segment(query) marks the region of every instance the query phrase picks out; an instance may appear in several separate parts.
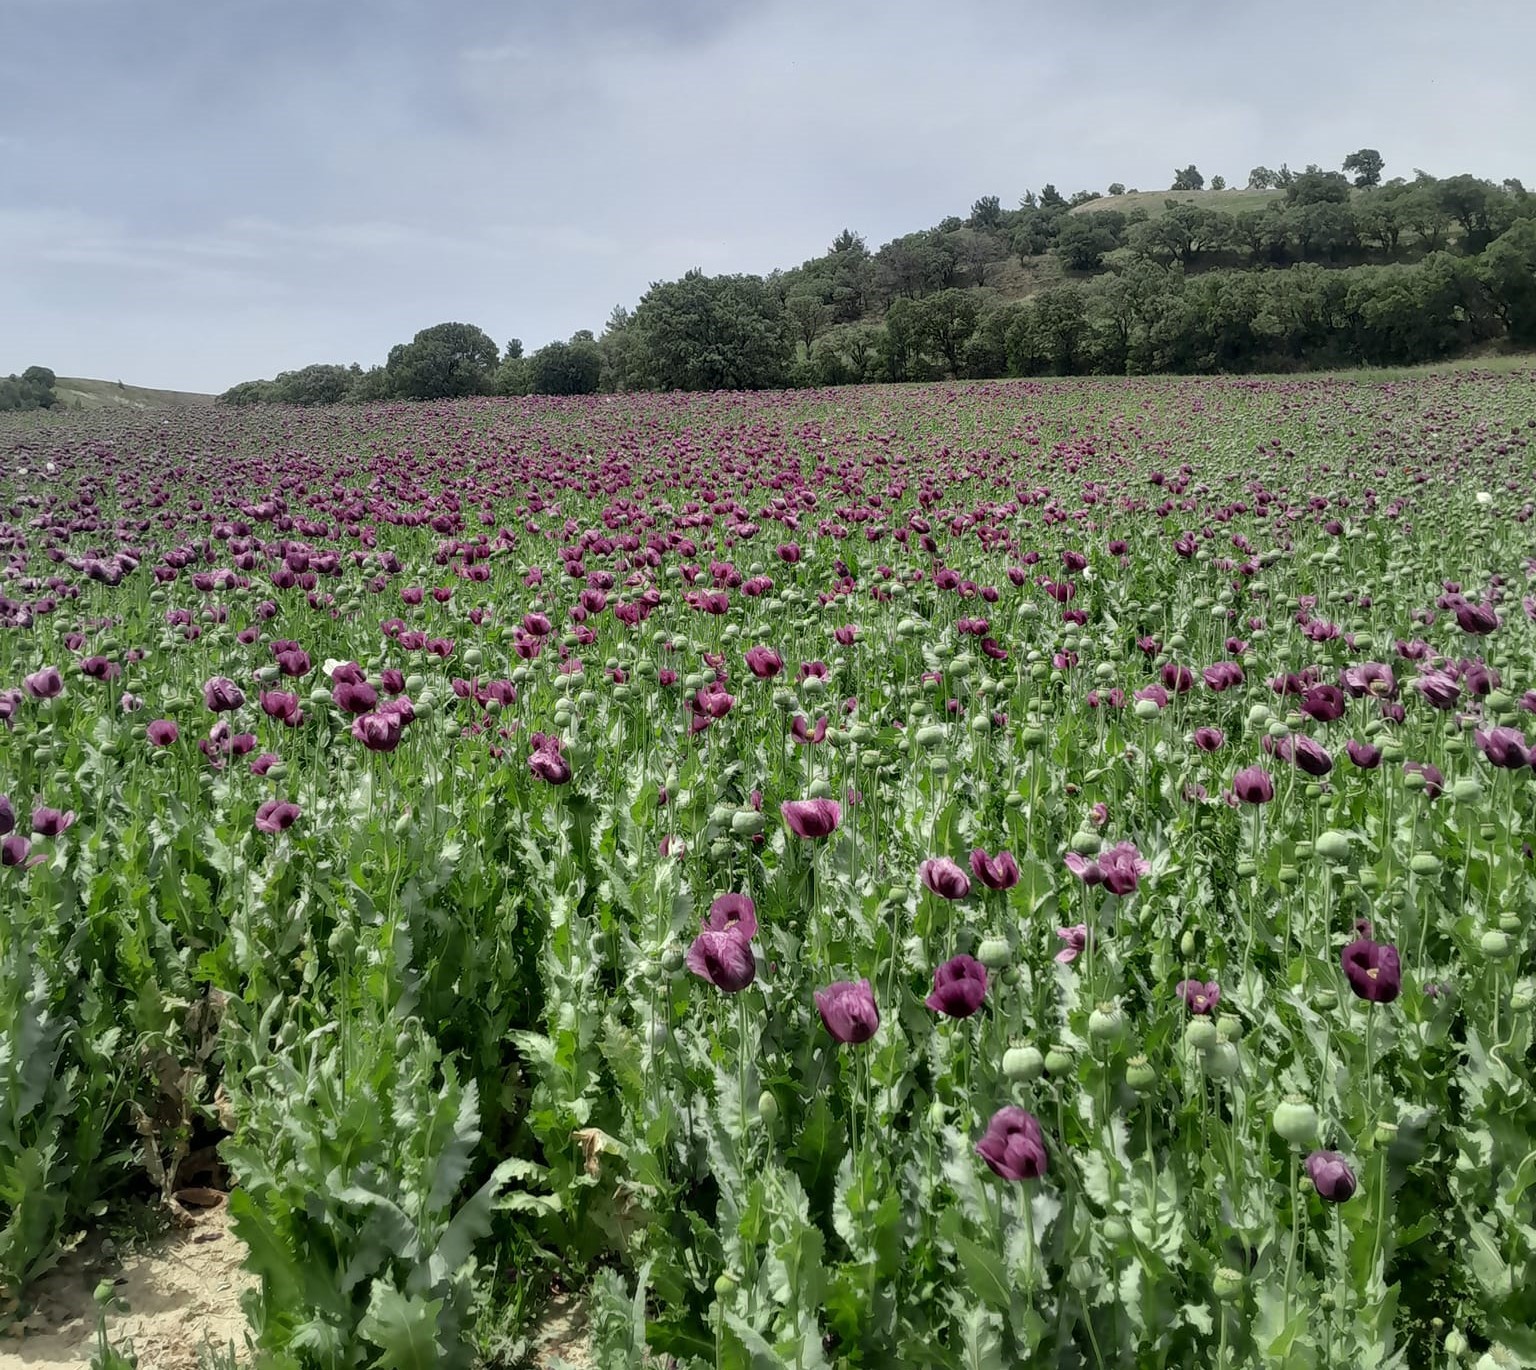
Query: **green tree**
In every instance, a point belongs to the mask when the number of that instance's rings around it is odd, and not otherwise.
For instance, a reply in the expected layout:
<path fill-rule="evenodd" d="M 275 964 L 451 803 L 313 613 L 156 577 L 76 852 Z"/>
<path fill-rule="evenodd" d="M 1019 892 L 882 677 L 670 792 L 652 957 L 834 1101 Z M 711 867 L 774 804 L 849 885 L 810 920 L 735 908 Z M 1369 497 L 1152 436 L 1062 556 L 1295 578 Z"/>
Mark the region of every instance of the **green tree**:
<path fill-rule="evenodd" d="M 983 196 L 973 202 L 968 221 L 970 228 L 993 229 L 1000 227 L 1002 220 L 1002 213 L 999 196 Z"/>
<path fill-rule="evenodd" d="M 951 378 L 959 377 L 961 353 L 975 329 L 980 310 L 977 298 L 965 290 L 946 289 L 917 302 L 915 329 L 921 345 L 942 357 Z"/>
<path fill-rule="evenodd" d="M 793 347 L 781 305 L 760 277 L 742 275 L 708 277 L 694 269 L 678 281 L 653 284 L 636 308 L 633 325 L 644 348 L 648 379 L 659 388 L 697 390 L 769 388 L 785 384 Z"/>
<path fill-rule="evenodd" d="M 1354 186 L 1361 189 L 1380 185 L 1385 162 L 1378 150 L 1363 147 L 1345 157 L 1342 164 L 1343 172 L 1354 174 Z"/>
<path fill-rule="evenodd" d="M 1272 170 L 1261 165 L 1255 167 L 1250 171 L 1247 182 L 1248 189 L 1259 190 L 1274 188 L 1277 186 L 1277 174 Z"/>
<path fill-rule="evenodd" d="M 226 390 L 217 397 L 217 403 L 233 407 L 249 407 L 257 404 L 275 402 L 274 386 L 271 381 L 257 379 L 240 382 Z"/>
<path fill-rule="evenodd" d="M 811 354 L 811 373 L 814 383 L 825 386 L 869 383 L 886 378 L 880 363 L 886 330 L 876 325 L 852 323 L 833 326 L 817 339 Z"/>
<path fill-rule="evenodd" d="M 410 343 L 397 344 L 388 355 L 386 367 L 392 392 L 405 399 L 430 400 L 488 393 L 499 356 L 498 347 L 484 331 L 472 325 L 448 321 L 419 331 Z"/>
<path fill-rule="evenodd" d="M 1224 191 L 1227 187 L 1227 183 L 1225 177 L 1220 175 L 1216 175 L 1211 178 L 1211 189 L 1214 191 Z"/>
<path fill-rule="evenodd" d="M 1536 219 L 1523 219 L 1518 221 L 1491 244 L 1482 255 L 1481 273 L 1496 310 L 1512 341 L 1523 346 L 1536 345 Z"/>
<path fill-rule="evenodd" d="M 1186 167 L 1175 171 L 1171 189 L 1175 191 L 1198 191 L 1203 189 L 1205 182 L 1203 176 L 1193 163 Z"/>
<path fill-rule="evenodd" d="M 602 369 L 602 356 L 590 333 L 583 337 L 579 335 L 569 343 L 553 342 L 537 350 L 528 361 L 528 374 L 532 393 L 553 396 L 585 395 L 597 393 Z"/>
<path fill-rule="evenodd" d="M 819 295 L 808 290 L 800 290 L 789 293 L 784 302 L 785 316 L 797 340 L 802 343 L 808 356 L 816 338 L 830 321 L 830 311 Z"/>
<path fill-rule="evenodd" d="M 315 406 L 339 403 L 349 396 L 357 377 L 348 367 L 332 364 L 315 364 L 293 371 L 280 373 L 270 384 L 271 398 L 277 402 L 302 406 Z"/>
<path fill-rule="evenodd" d="M 1350 197 L 1349 183 L 1341 173 L 1311 168 L 1293 178 L 1286 186 L 1286 204 L 1299 206 L 1328 203 L 1347 203 Z"/>
<path fill-rule="evenodd" d="M 1105 255 L 1124 245 L 1125 216 L 1117 211 L 1100 210 L 1088 213 L 1069 215 L 1061 223 L 1054 245 L 1054 252 L 1070 270 L 1095 271 L 1099 269 Z"/>
<path fill-rule="evenodd" d="M 1110 196 L 1120 196 L 1126 194 L 1126 189 L 1124 183 L 1118 182 L 1112 182 L 1107 188 L 1107 194 Z"/>

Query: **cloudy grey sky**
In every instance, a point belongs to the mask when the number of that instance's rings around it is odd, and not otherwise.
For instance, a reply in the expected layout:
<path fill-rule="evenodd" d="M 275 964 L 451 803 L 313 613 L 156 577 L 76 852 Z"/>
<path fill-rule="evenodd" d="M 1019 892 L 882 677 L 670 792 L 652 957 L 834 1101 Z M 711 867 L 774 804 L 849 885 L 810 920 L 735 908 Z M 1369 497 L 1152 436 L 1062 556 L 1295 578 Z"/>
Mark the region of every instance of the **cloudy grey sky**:
<path fill-rule="evenodd" d="M 1534 0 L 1291 0 L 1281 5 L 1230 0 L 659 0 L 0 0 L 0 374 L 38 362 L 61 373 L 204 391 L 319 360 L 372 363 L 421 326 L 458 318 L 533 345 L 602 324 L 612 307 L 689 268 L 759 272 L 814 256 L 847 224 L 875 245 L 995 194 L 1011 205 L 1026 187 L 1164 186 L 1185 162 L 1240 181 L 1254 163 L 1335 164 L 1353 147 L 1378 146 L 1391 174 L 1471 172 L 1536 180 L 1536 85 L 1529 77 L 1536 30 Z"/>

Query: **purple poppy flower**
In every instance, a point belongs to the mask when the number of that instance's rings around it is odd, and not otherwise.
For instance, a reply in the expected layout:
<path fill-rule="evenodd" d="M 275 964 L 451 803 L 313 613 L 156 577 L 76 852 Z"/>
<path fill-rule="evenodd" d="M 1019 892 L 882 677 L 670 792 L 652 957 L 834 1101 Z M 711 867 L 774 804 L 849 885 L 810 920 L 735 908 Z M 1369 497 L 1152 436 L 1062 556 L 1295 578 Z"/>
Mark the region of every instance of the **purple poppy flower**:
<path fill-rule="evenodd" d="M 1499 625 L 1498 617 L 1492 607 L 1487 605 L 1475 605 L 1463 599 L 1453 605 L 1453 611 L 1459 627 L 1466 633 L 1480 636 L 1492 633 Z"/>
<path fill-rule="evenodd" d="M 984 1135 L 976 1145 L 976 1152 L 1000 1178 L 1011 1181 L 1037 1179 L 1045 1174 L 1048 1166 L 1048 1155 L 1042 1129 L 1037 1119 L 1023 1108 L 1011 1105 L 998 1110 L 991 1119 Z"/>
<path fill-rule="evenodd" d="M 1273 783 L 1269 774 L 1260 767 L 1248 767 L 1236 773 L 1233 782 L 1233 792 L 1239 801 L 1255 805 L 1269 803 L 1274 799 Z"/>
<path fill-rule="evenodd" d="M 56 698 L 63 692 L 63 679 L 58 667 L 49 665 L 23 678 L 23 686 L 32 698 L 40 700 Z"/>
<path fill-rule="evenodd" d="M 723 931 L 704 930 L 696 937 L 686 953 L 685 962 L 691 972 L 727 993 L 739 993 L 754 981 L 756 972 L 755 960 L 748 940 L 735 930 Z"/>
<path fill-rule="evenodd" d="M 989 857 L 983 848 L 978 847 L 971 852 L 970 865 L 972 873 L 988 888 L 995 891 L 1005 891 L 1017 885 L 1021 873 L 1014 858 L 1008 851 L 999 851 L 995 857 Z"/>
<path fill-rule="evenodd" d="M 988 977 L 985 967 L 973 957 L 961 954 L 940 966 L 934 972 L 934 990 L 924 1002 L 932 1010 L 953 1018 L 968 1018 L 979 1010 L 985 997 Z"/>
<path fill-rule="evenodd" d="M 1356 1177 L 1343 1156 L 1338 1152 L 1318 1150 L 1310 1154 L 1305 1163 L 1306 1170 L 1320 1198 L 1332 1203 L 1344 1203 L 1355 1194 L 1357 1187 Z"/>
<path fill-rule="evenodd" d="M 780 655 L 771 649 L 763 646 L 750 648 L 745 654 L 746 664 L 754 676 L 760 679 L 772 679 L 782 671 L 784 663 Z"/>
<path fill-rule="evenodd" d="M 798 837 L 806 839 L 816 839 L 828 836 L 839 827 L 841 816 L 841 807 L 836 801 L 820 798 L 786 801 L 780 804 L 781 814 L 789 830 Z"/>
<path fill-rule="evenodd" d="M 816 1006 L 826 1029 L 838 1043 L 856 1045 L 868 1041 L 878 1030 L 880 1019 L 869 979 L 835 982 L 813 992 Z"/>
<path fill-rule="evenodd" d="M 45 858 L 41 857 L 30 858 L 31 846 L 29 840 L 17 833 L 13 833 L 0 840 L 0 866 L 11 868 L 32 865 Z"/>
<path fill-rule="evenodd" d="M 8 835 L 16 828 L 16 818 L 14 806 L 9 794 L 0 794 L 0 836 Z"/>
<path fill-rule="evenodd" d="M 791 736 L 802 745 L 818 745 L 825 739 L 829 720 L 824 715 L 818 718 L 813 728 L 809 727 L 804 717 L 796 714 L 791 726 Z"/>
<path fill-rule="evenodd" d="M 706 930 L 718 932 L 733 932 L 749 941 L 755 936 L 758 928 L 754 903 L 750 897 L 737 893 L 726 893 L 716 898 L 711 905 L 705 924 Z"/>
<path fill-rule="evenodd" d="M 970 890 L 970 879 L 958 864 L 947 857 L 925 859 L 919 866 L 919 875 L 924 886 L 932 893 L 947 900 L 956 901 L 966 897 Z"/>
<path fill-rule="evenodd" d="M 278 834 L 288 829 L 300 815 L 299 805 L 290 802 L 273 799 L 266 801 L 258 808 L 255 819 L 255 826 L 258 831 L 272 835 Z"/>
<path fill-rule="evenodd" d="M 1368 936 L 1363 936 L 1344 947 L 1341 956 L 1342 967 L 1352 990 L 1359 997 L 1373 1003 L 1391 1003 L 1399 996 L 1401 989 L 1401 970 L 1398 950 L 1394 945 L 1375 942 Z"/>
<path fill-rule="evenodd" d="M 1058 963 L 1070 964 L 1088 947 L 1089 933 L 1086 923 L 1056 929 L 1056 935 L 1065 944 L 1053 959 Z"/>
<path fill-rule="evenodd" d="M 1184 1001 L 1191 1012 L 1197 1015 L 1209 1015 L 1213 1013 L 1222 995 L 1218 982 L 1202 982 L 1195 980 L 1184 980 L 1177 985 L 1176 992 Z"/>
<path fill-rule="evenodd" d="M 156 747 L 164 747 L 175 743 L 179 737 L 179 726 L 171 719 L 156 719 L 147 725 L 146 734 L 148 741 Z"/>
<path fill-rule="evenodd" d="M 1460 686 L 1450 675 L 1442 671 L 1431 670 L 1413 680 L 1412 684 L 1426 702 L 1437 709 L 1448 710 L 1455 707 L 1461 693 Z"/>
<path fill-rule="evenodd" d="M 1353 764 L 1360 769 L 1374 769 L 1378 767 L 1382 759 L 1381 749 L 1375 745 L 1351 739 L 1346 744 L 1346 753 Z"/>
<path fill-rule="evenodd" d="M 371 752 L 388 753 L 395 750 L 402 738 L 405 721 L 397 710 L 381 709 L 375 712 L 365 712 L 355 717 L 351 729 L 351 735 Z"/>
<path fill-rule="evenodd" d="M 1332 722 L 1343 716 L 1346 703 L 1343 691 L 1337 686 L 1325 684 L 1311 687 L 1303 694 L 1300 709 L 1302 713 L 1320 722 Z"/>
<path fill-rule="evenodd" d="M 1490 764 L 1501 769 L 1517 770 L 1531 764 L 1531 752 L 1521 731 L 1506 726 L 1498 726 L 1486 731 L 1480 729 L 1475 731 L 1475 739 Z"/>
<path fill-rule="evenodd" d="M 338 709 L 347 714 L 356 715 L 366 714 L 376 706 L 378 699 L 377 691 L 365 681 L 343 680 L 335 684 L 332 693 L 332 699 Z"/>
<path fill-rule="evenodd" d="M 1219 728 L 1204 725 L 1193 732 L 1192 739 L 1197 748 L 1206 752 L 1215 752 L 1223 746 L 1225 741 L 1225 733 Z"/>
<path fill-rule="evenodd" d="M 1346 691 L 1357 698 L 1367 694 L 1384 699 L 1395 698 L 1398 688 L 1395 675 L 1390 666 L 1375 662 L 1368 662 L 1346 667 L 1341 674 L 1341 682 Z"/>
<path fill-rule="evenodd" d="M 254 775 L 265 777 L 274 765 L 278 764 L 281 758 L 276 753 L 264 752 L 257 757 L 250 763 L 249 770 Z"/>
<path fill-rule="evenodd" d="M 562 754 L 562 741 L 556 737 L 535 733 L 532 738 L 534 749 L 528 759 L 528 768 L 534 776 L 554 785 L 563 785 L 571 779 L 572 771 L 568 762 Z"/>
<path fill-rule="evenodd" d="M 45 837 L 57 837 L 72 826 L 76 819 L 74 811 L 64 811 L 39 805 L 32 813 L 31 822 L 34 835 Z"/>
<path fill-rule="evenodd" d="M 266 715 L 291 728 L 301 726 L 304 718 L 298 693 L 278 691 L 262 691 L 259 695 L 260 707 Z"/>
<path fill-rule="evenodd" d="M 1063 863 L 1089 887 L 1102 883 L 1109 892 L 1124 897 L 1134 893 L 1138 887 L 1140 878 L 1150 872 L 1151 867 L 1131 842 L 1121 842 L 1091 862 L 1076 852 L 1067 852 Z"/>
<path fill-rule="evenodd" d="M 1424 796 L 1432 801 L 1443 793 L 1445 782 L 1442 772 L 1433 764 L 1414 761 L 1406 761 L 1403 766 L 1404 774 L 1420 774 L 1425 780 Z"/>
<path fill-rule="evenodd" d="M 203 684 L 203 693 L 206 707 L 214 713 L 231 712 L 240 708 L 245 702 L 244 694 L 233 681 L 225 677 L 213 677 Z"/>

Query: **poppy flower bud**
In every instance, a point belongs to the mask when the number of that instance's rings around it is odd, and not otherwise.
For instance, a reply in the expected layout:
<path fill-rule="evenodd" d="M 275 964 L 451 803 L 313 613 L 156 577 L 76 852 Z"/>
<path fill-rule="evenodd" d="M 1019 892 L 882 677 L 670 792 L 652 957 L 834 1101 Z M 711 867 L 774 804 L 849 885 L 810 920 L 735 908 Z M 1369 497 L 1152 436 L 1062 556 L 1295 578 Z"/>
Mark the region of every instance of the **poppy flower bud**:
<path fill-rule="evenodd" d="M 1039 1078 L 1045 1067 L 1045 1060 L 1039 1050 L 1031 1045 L 1010 1047 L 1004 1054 L 1002 1064 L 1004 1074 L 1010 1081 L 1026 1083 L 1031 1083 Z"/>
<path fill-rule="evenodd" d="M 765 1128 L 772 1130 L 777 1124 L 780 1114 L 780 1109 L 776 1096 L 770 1091 L 765 1090 L 760 1094 L 757 1111 L 759 1120 Z"/>

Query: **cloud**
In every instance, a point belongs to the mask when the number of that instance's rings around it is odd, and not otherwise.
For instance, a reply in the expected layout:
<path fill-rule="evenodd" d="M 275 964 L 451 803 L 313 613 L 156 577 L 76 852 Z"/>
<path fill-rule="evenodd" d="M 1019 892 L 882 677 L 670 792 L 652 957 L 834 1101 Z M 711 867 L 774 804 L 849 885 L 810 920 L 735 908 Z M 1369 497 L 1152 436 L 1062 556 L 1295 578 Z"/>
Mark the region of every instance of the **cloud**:
<path fill-rule="evenodd" d="M 318 359 L 379 361 L 392 343 L 439 319 L 461 318 L 534 344 L 602 323 L 614 303 L 633 304 L 650 283 L 690 268 L 755 272 L 799 263 L 849 225 L 877 244 L 997 193 L 1006 203 L 1049 180 L 1067 192 L 1116 180 L 1153 189 L 1188 161 L 1240 181 L 1254 163 L 1333 163 L 1362 143 L 1382 148 L 1391 174 L 1427 169 L 1519 176 L 1536 141 L 1536 101 L 1526 75 L 1528 0 L 1486 0 L 1476 25 L 1428 0 L 1295 0 L 1282 25 L 1258 7 L 1096 0 L 1056 9 L 996 0 L 717 3 L 713 0 L 584 0 L 514 7 L 486 0 L 265 0 L 261 6 L 187 6 L 179 0 L 72 0 L 63 20 L 54 0 L 0 0 L 0 126 L 6 139 L 7 182 L 0 194 L 0 252 L 23 269 L 0 272 L 8 369 L 40 361 L 65 374 L 101 373 L 175 387 L 212 388 Z"/>

